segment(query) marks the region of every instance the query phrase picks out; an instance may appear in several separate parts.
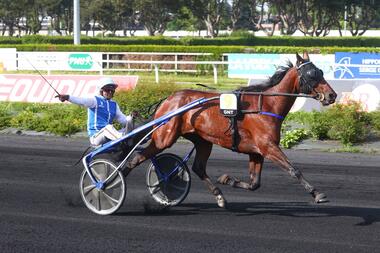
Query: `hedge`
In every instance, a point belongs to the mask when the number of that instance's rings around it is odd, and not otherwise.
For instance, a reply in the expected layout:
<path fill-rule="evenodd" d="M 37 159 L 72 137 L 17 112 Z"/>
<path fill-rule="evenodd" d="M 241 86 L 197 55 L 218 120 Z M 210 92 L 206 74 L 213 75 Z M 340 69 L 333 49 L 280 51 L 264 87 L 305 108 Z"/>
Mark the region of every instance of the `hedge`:
<path fill-rule="evenodd" d="M 302 37 L 284 36 L 258 37 L 248 34 L 246 35 L 220 37 L 214 38 L 186 37 L 175 39 L 170 37 L 158 36 L 126 37 L 97 37 L 81 36 L 81 44 L 102 45 L 166 45 L 189 46 L 260 46 L 303 47 L 328 47 L 332 45 L 336 47 L 350 47 L 348 48 L 363 47 L 368 48 L 380 46 L 380 37 Z M 27 35 L 19 38 L 15 37 L 0 37 L 0 44 L 43 44 L 68 45 L 73 44 L 73 36 L 53 36 L 31 35 Z"/>
<path fill-rule="evenodd" d="M 114 45 L 98 44 L 94 45 L 86 44 L 77 45 L 43 44 L 0 44 L 0 48 L 15 48 L 19 51 L 58 51 L 99 52 L 166 52 L 207 53 L 211 53 L 217 56 L 227 53 L 276 53 L 280 54 L 299 53 L 307 50 L 309 53 L 322 54 L 332 54 L 336 52 L 369 52 L 380 53 L 380 47 L 375 48 L 359 47 L 341 48 L 343 47 L 297 47 L 291 46 L 287 47 L 283 46 L 250 46 L 252 47 L 244 46 L 190 46 L 168 45 Z"/>

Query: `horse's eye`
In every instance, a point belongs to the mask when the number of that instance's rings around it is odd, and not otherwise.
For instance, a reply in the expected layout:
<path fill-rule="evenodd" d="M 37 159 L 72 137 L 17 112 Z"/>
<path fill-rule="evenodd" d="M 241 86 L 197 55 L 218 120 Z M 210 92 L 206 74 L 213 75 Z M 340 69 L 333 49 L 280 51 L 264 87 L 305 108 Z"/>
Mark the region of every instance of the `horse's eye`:
<path fill-rule="evenodd" d="M 323 71 L 319 69 L 312 69 L 307 71 L 307 75 L 312 79 L 314 80 L 318 80 L 322 78 L 323 76 Z"/>

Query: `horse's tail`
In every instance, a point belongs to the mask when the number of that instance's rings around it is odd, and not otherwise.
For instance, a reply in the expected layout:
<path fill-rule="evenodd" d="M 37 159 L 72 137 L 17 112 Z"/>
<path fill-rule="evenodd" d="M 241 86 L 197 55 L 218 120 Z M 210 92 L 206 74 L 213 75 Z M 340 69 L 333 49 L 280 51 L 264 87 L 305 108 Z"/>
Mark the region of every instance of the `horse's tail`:
<path fill-rule="evenodd" d="M 216 90 L 216 88 L 212 87 L 209 86 L 204 84 L 198 83 L 195 85 L 199 86 L 213 90 Z"/>

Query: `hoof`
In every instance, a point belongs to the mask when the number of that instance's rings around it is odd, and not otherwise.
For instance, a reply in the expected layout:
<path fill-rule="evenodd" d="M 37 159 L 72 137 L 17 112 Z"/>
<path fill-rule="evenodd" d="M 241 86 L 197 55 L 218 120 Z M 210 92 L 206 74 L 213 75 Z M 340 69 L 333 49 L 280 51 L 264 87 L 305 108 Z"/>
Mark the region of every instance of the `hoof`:
<path fill-rule="evenodd" d="M 323 193 L 319 193 L 315 195 L 314 199 L 315 203 L 324 203 L 328 202 L 327 196 Z"/>
<path fill-rule="evenodd" d="M 224 174 L 220 176 L 217 181 L 219 184 L 228 184 L 228 182 L 230 179 L 230 177 L 226 174 Z"/>
<path fill-rule="evenodd" d="M 216 196 L 216 200 L 219 207 L 221 208 L 225 208 L 227 203 L 223 196 L 220 194 Z"/>

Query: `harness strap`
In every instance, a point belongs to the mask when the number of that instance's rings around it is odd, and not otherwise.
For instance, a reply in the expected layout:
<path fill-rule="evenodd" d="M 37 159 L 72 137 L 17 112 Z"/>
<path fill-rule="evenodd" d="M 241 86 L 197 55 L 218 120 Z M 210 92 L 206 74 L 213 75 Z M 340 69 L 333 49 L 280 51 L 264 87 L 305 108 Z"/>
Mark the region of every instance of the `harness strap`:
<path fill-rule="evenodd" d="M 231 118 L 230 117 L 232 128 L 231 127 L 232 135 L 232 143 L 231 150 L 235 152 L 238 152 L 238 139 L 239 137 L 238 128 L 236 116 Z"/>
<path fill-rule="evenodd" d="M 274 117 L 281 120 L 285 119 L 285 117 L 274 113 L 269 112 L 265 112 L 261 111 L 260 113 L 259 111 L 259 114 L 264 115 L 266 115 Z"/>
<path fill-rule="evenodd" d="M 235 94 L 237 97 L 237 112 L 238 112 L 236 116 L 230 118 L 232 129 L 231 127 L 232 135 L 232 143 L 231 150 L 235 152 L 238 152 L 238 145 L 240 140 L 238 128 L 238 119 L 237 119 L 240 115 L 240 101 L 241 93 L 235 93 Z"/>
<path fill-rule="evenodd" d="M 231 150 L 235 152 L 239 152 L 238 147 L 240 139 L 238 127 L 238 119 L 242 114 L 247 113 L 240 110 L 240 106 L 241 92 L 234 92 L 237 98 L 237 115 L 232 117 L 229 117 L 230 122 L 230 126 L 229 128 L 231 131 L 232 143 Z M 261 111 L 261 105 L 262 101 L 260 95 L 260 107 L 259 111 L 254 112 L 263 115 L 265 115 L 277 118 L 277 119 L 284 120 L 285 118 L 284 116 L 274 113 Z"/>

